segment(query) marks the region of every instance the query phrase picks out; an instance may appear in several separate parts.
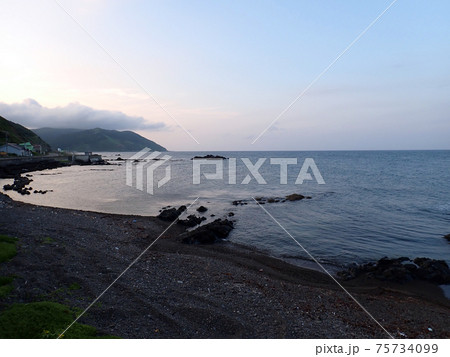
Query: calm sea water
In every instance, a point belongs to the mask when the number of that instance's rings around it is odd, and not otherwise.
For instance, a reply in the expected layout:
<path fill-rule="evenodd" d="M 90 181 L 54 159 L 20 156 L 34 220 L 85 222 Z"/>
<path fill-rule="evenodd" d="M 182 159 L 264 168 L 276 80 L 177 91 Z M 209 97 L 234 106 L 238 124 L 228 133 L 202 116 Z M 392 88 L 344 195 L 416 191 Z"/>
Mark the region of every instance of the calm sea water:
<path fill-rule="evenodd" d="M 204 154 L 195 152 L 170 152 L 171 180 L 152 195 L 127 186 L 125 165 L 97 166 L 77 166 L 33 173 L 33 189 L 54 190 L 44 195 L 35 194 L 28 196 L 12 195 L 16 199 L 40 205 L 136 215 L 156 215 L 162 206 L 188 204 L 200 196 L 193 208 L 203 205 L 209 208 L 205 216 L 223 217 L 229 212 L 235 213 L 236 227 L 229 240 L 256 247 L 272 255 L 304 265 L 308 255 L 250 198 L 259 196 L 274 197 L 295 193 L 313 196 L 311 200 L 267 204 L 263 206 L 314 256 L 322 262 L 337 266 L 354 262 L 364 262 L 378 259 L 384 256 L 394 257 L 405 256 L 413 257 L 422 256 L 443 259 L 450 263 L 450 244 L 442 237 L 450 232 L 450 151 L 378 151 L 340 152 L 227 152 L 213 153 L 237 159 L 236 185 L 229 185 L 228 166 L 230 160 L 224 160 L 224 180 L 206 180 L 203 176 L 199 185 L 192 184 L 192 156 Z M 314 180 L 296 186 L 295 181 L 305 158 L 313 158 L 325 181 L 321 186 Z M 241 184 L 248 172 L 240 158 L 248 158 L 253 164 L 260 158 L 268 158 L 258 171 L 268 183 L 261 185 L 254 178 L 247 184 Z M 287 184 L 280 184 L 280 165 L 270 165 L 269 158 L 297 158 L 298 164 L 289 166 Z M 248 205 L 232 206 L 232 200 L 248 199 Z M 215 166 L 202 166 L 202 172 L 215 173 Z M 165 175 L 165 165 L 156 171 L 157 179 Z M 103 153 L 109 159 L 117 158 L 116 153 Z M 122 157 L 129 157 L 133 153 L 121 153 Z M 10 181 L 2 180 L 1 185 Z"/>

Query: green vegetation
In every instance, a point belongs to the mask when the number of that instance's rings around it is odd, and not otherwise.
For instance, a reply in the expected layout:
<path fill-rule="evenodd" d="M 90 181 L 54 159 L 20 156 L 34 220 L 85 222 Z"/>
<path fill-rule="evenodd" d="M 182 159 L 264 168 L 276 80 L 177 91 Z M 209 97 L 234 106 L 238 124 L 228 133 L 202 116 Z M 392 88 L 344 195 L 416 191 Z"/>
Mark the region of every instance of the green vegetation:
<path fill-rule="evenodd" d="M 82 152 L 87 151 L 138 151 L 146 147 L 159 151 L 166 151 L 166 149 L 158 144 L 139 135 L 131 131 L 127 131 L 107 130 L 99 128 L 86 130 L 75 129 L 40 128 L 33 131 L 48 142 L 54 149 L 59 148 L 70 151 L 78 151 Z"/>
<path fill-rule="evenodd" d="M 29 142 L 34 145 L 41 145 L 44 150 L 48 151 L 51 147 L 35 133 L 21 125 L 10 121 L 0 116 L 0 145 L 4 145 L 7 135 L 9 143 L 14 143 L 18 144 L 26 142 Z"/>
<path fill-rule="evenodd" d="M 81 288 L 80 284 L 76 283 L 72 283 L 74 284 L 70 284 L 69 289 L 70 290 L 80 290 Z"/>
<path fill-rule="evenodd" d="M 61 333 L 75 320 L 77 314 L 81 313 L 81 310 L 69 307 L 55 302 L 45 301 L 22 304 L 13 304 L 0 313 L 0 338 L 58 338 Z M 71 327 L 62 337 L 65 338 L 116 338 L 113 336 L 100 336 L 95 327 L 78 323 L 74 323 Z M 8 260 L 15 256 L 17 252 L 16 249 L 17 239 L 4 235 L 0 235 L 0 263 Z M 0 299 L 8 295 L 13 289 L 12 283 L 15 277 L 0 277 Z M 78 283 L 73 283 L 67 288 L 61 288 L 56 290 L 50 294 L 56 296 L 72 291 L 82 289 Z M 47 237 L 42 241 L 53 241 L 51 238 Z"/>
<path fill-rule="evenodd" d="M 12 283 L 14 279 L 13 277 L 0 277 L 0 299 L 5 297 L 13 290 Z"/>
<path fill-rule="evenodd" d="M 17 250 L 16 246 L 17 242 L 17 238 L 9 237 L 10 236 L 0 234 L 0 263 L 4 262 L 12 258 L 17 254 Z M 4 277 L 0 276 L 0 299 L 8 295 L 13 289 L 12 285 L 13 277 Z"/>
<path fill-rule="evenodd" d="M 10 237 L 5 235 L 0 235 L 0 263 L 8 260 L 15 256 L 17 252 L 16 246 L 17 238 Z"/>
<path fill-rule="evenodd" d="M 34 339 L 41 338 L 57 338 L 74 320 L 76 316 L 76 312 L 68 307 L 54 302 L 43 301 L 25 304 L 15 304 L 0 314 L 0 338 L 30 338 Z M 78 323 L 76 323 L 61 337 L 66 338 L 104 338 L 113 336 L 100 336 L 95 327 Z"/>
<path fill-rule="evenodd" d="M 42 239 L 42 243 L 45 244 L 50 244 L 54 242 L 54 240 L 50 237 L 45 237 Z"/>
<path fill-rule="evenodd" d="M 81 287 L 78 283 L 74 283 L 69 286 L 69 290 L 77 290 L 81 289 Z"/>

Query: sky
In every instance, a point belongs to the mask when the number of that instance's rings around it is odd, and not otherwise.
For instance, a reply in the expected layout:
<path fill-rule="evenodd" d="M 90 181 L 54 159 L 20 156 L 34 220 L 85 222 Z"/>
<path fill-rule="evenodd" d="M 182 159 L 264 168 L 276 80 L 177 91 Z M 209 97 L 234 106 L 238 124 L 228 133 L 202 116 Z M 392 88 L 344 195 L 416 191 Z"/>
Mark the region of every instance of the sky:
<path fill-rule="evenodd" d="M 0 30 L 0 115 L 30 128 L 49 127 L 101 128 L 134 131 L 172 150 L 335 150 L 450 149 L 450 1 L 399 0 L 333 64 L 333 61 L 393 2 L 384 0 L 248 1 L 184 1 L 48 0 L 32 1 L 2 0 L 0 4 L 2 23 Z M 306 88 L 305 94 L 288 109 L 284 111 Z M 273 125 L 259 136 L 274 121 Z"/>

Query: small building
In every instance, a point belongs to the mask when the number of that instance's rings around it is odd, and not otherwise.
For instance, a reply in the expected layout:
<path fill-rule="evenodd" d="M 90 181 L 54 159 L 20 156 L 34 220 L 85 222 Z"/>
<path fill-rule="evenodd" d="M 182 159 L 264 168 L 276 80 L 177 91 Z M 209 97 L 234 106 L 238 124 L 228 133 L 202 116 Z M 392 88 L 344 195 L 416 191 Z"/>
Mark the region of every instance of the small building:
<path fill-rule="evenodd" d="M 12 143 L 8 143 L 1 146 L 0 147 L 0 152 L 4 152 L 7 154 L 11 154 L 19 156 L 31 156 L 31 152 L 23 147 L 17 144 Z"/>
<path fill-rule="evenodd" d="M 97 154 L 92 154 L 92 152 L 86 152 L 83 154 L 73 154 L 72 157 L 72 162 L 77 162 L 83 164 L 98 163 L 102 163 L 104 162 L 101 155 Z"/>
<path fill-rule="evenodd" d="M 19 145 L 23 147 L 27 150 L 31 152 L 31 151 L 35 150 L 34 149 L 33 145 L 29 142 L 25 142 L 27 143 L 20 143 Z"/>

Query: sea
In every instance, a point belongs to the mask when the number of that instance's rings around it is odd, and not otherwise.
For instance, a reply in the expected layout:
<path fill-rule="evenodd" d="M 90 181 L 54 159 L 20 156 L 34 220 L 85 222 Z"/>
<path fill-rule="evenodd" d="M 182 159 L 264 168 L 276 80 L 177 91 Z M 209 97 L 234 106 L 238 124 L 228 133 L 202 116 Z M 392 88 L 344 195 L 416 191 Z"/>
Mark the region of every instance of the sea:
<path fill-rule="evenodd" d="M 337 269 L 352 263 L 364 263 L 386 257 L 426 257 L 446 260 L 450 265 L 450 243 L 442 237 L 450 233 L 450 151 L 340 151 L 178 152 L 150 153 L 100 153 L 111 165 L 72 166 L 32 173 L 32 188 L 38 190 L 53 190 L 45 194 L 33 194 L 26 196 L 8 192 L 14 199 L 38 205 L 140 216 L 157 215 L 163 207 L 193 204 L 187 214 L 194 214 L 200 205 L 207 207 L 205 222 L 226 217 L 235 221 L 235 228 L 229 237 L 230 241 L 255 248 L 268 254 L 301 266 L 314 266 L 313 258 L 329 267 Z M 294 193 L 312 197 L 304 200 L 282 202 L 281 198 Z M 196 161 L 190 159 L 208 154 L 221 155 L 228 159 Z M 253 198 L 280 198 L 279 202 L 257 205 Z M 0 180 L 2 186 L 12 180 Z M 244 204 L 232 205 L 240 199 Z"/>

